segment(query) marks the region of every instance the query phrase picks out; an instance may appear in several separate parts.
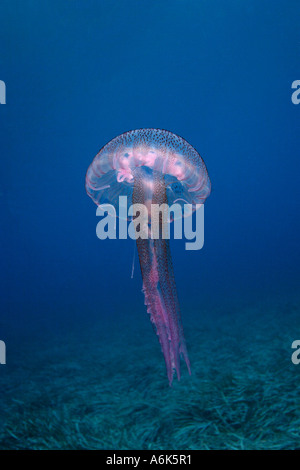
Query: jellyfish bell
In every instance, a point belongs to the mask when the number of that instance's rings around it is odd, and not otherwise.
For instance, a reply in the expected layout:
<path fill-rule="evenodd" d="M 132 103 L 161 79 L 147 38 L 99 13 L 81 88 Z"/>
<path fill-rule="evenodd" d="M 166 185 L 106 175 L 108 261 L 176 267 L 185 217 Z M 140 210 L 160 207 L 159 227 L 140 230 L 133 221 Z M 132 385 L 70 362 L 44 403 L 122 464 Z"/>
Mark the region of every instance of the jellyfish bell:
<path fill-rule="evenodd" d="M 153 187 L 153 173 L 157 172 L 163 176 L 169 206 L 179 204 L 182 209 L 182 215 L 185 217 L 195 211 L 199 205 L 204 203 L 210 193 L 211 187 L 209 177 L 204 163 L 198 152 L 185 140 L 169 131 L 149 128 L 133 130 L 120 135 L 113 139 L 101 149 L 88 169 L 86 176 L 86 189 L 87 193 L 97 205 L 110 203 L 117 208 L 119 203 L 119 196 L 127 196 L 128 206 L 132 204 L 135 177 L 138 169 L 144 168 L 144 183 L 150 192 Z M 185 203 L 193 207 L 189 210 L 183 211 Z M 175 220 L 173 215 L 170 220 Z M 127 215 L 128 221 L 131 217 Z M 117 211 L 118 216 L 121 211 Z"/>

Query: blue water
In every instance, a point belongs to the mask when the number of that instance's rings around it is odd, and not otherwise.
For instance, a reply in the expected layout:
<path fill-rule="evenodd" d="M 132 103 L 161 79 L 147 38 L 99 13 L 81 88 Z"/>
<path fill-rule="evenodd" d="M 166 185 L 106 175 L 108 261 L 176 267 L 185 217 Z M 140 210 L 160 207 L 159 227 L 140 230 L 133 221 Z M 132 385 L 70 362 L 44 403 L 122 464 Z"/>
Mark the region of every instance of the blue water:
<path fill-rule="evenodd" d="M 293 105 L 291 83 L 300 78 L 300 1 L 232 0 L 179 0 L 75 1 L 2 0 L 0 6 L 0 79 L 6 82 L 6 105 L 0 105 L 1 203 L 1 304 L 0 337 L 7 345 L 7 365 L 0 365 L 0 377 L 6 411 L 0 429 L 1 448 L 171 448 L 293 448 L 300 446 L 296 431 L 287 439 L 288 432 L 300 423 L 298 398 L 293 396 L 300 370 L 290 362 L 291 342 L 299 338 L 299 240 L 299 171 L 300 105 Z M 159 344 L 153 332 L 143 301 L 138 261 L 133 280 L 130 275 L 134 248 L 133 240 L 99 240 L 96 236 L 96 207 L 86 195 L 84 185 L 85 172 L 99 149 L 114 137 L 130 129 L 151 127 L 167 129 L 185 138 L 204 158 L 212 184 L 212 192 L 205 205 L 205 244 L 201 251 L 185 251 L 182 242 L 172 241 L 173 261 L 187 344 L 194 375 L 184 374 L 180 383 L 169 389 Z M 202 385 L 221 376 L 234 357 L 234 371 L 247 367 L 247 358 L 242 353 L 246 346 L 254 357 L 252 377 L 243 377 L 244 389 L 237 398 L 238 378 L 230 379 L 229 398 L 234 406 L 242 400 L 252 410 L 247 387 L 259 380 L 263 387 L 265 356 L 279 353 L 280 368 L 268 377 L 292 409 L 281 408 L 281 422 L 264 421 L 259 397 L 252 412 L 237 411 L 237 422 L 250 422 L 270 431 L 268 437 L 248 436 L 247 426 L 233 432 L 237 440 L 220 428 L 216 436 L 209 431 L 219 415 L 201 413 L 200 404 L 213 390 Z M 70 427 L 65 413 L 75 414 L 72 402 L 64 394 L 68 388 L 72 397 L 81 397 L 86 407 L 93 401 L 93 410 L 85 411 L 78 404 L 78 424 Z M 95 433 L 104 428 L 101 436 L 94 440 L 80 424 L 86 415 L 96 415 Z M 227 353 L 227 365 L 212 360 L 214 346 Z M 127 435 L 107 431 L 109 419 L 126 427 Z M 53 430 L 53 440 L 44 437 L 39 429 L 44 422 Z M 32 431 L 25 432 L 26 412 L 36 424 Z M 154 408 L 165 410 L 164 417 L 145 411 L 151 402 Z M 107 388 L 106 406 L 95 401 L 95 393 L 102 397 Z M 167 438 L 168 426 L 177 430 L 171 445 Z M 173 403 L 177 418 L 173 422 L 168 403 Z M 50 396 L 41 409 L 32 405 Z M 272 410 L 272 399 L 263 405 Z M 284 329 L 284 340 L 277 342 Z M 214 406 L 227 407 L 226 401 Z M 229 387 L 226 381 L 218 390 Z M 131 435 L 141 436 L 136 443 Z M 257 338 L 269 338 L 256 344 Z M 95 382 L 98 390 L 89 389 Z M 274 434 L 281 426 L 282 434 Z"/>

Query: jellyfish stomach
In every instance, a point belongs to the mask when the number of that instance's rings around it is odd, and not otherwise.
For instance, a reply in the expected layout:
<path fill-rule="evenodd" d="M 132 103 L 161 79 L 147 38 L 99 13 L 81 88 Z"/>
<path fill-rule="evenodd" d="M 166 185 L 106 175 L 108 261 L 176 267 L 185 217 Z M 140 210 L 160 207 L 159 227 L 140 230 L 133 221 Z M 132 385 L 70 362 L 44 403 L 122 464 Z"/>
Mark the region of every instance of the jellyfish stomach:
<path fill-rule="evenodd" d="M 172 383 L 174 370 L 176 370 L 178 380 L 180 380 L 180 356 L 182 355 L 186 363 L 189 372 L 190 374 L 190 364 L 186 348 L 181 319 L 170 249 L 169 239 L 164 239 L 160 236 L 157 240 L 149 238 L 145 239 L 139 238 L 136 240 L 143 281 L 143 290 L 145 298 L 145 304 L 151 320 L 156 330 L 165 360 L 168 379 L 171 386 Z M 167 203 L 166 191 L 163 176 L 153 171 L 153 184 L 152 203 L 158 204 Z M 144 190 L 143 172 L 141 170 L 140 175 L 135 174 L 135 179 L 133 195 L 133 203 L 139 203 L 143 204 L 149 200 L 149 181 L 146 186 L 148 190 Z"/>

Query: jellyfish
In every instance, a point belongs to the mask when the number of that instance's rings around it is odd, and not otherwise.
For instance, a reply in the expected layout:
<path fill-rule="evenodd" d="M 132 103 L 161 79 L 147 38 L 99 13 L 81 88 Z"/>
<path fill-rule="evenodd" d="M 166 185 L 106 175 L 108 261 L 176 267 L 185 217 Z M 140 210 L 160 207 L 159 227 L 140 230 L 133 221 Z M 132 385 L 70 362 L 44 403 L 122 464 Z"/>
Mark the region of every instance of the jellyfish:
<path fill-rule="evenodd" d="M 193 209 L 204 203 L 210 192 L 210 180 L 204 162 L 198 153 L 187 141 L 167 130 L 149 128 L 129 131 L 114 138 L 101 149 L 89 166 L 86 176 L 86 192 L 98 206 L 109 203 L 118 208 L 119 196 L 127 196 L 129 203 L 147 206 L 178 203 L 181 207 L 189 203 Z M 136 237 L 136 242 L 142 276 L 145 304 L 160 343 L 166 366 L 168 380 L 171 386 L 175 372 L 180 381 L 180 358 L 184 358 L 189 374 L 191 370 L 184 336 L 172 262 L 169 239 L 163 236 L 160 224 L 159 237 L 153 238 Z M 147 223 L 149 232 L 153 222 L 149 211 Z M 159 223 L 163 224 L 160 213 Z"/>

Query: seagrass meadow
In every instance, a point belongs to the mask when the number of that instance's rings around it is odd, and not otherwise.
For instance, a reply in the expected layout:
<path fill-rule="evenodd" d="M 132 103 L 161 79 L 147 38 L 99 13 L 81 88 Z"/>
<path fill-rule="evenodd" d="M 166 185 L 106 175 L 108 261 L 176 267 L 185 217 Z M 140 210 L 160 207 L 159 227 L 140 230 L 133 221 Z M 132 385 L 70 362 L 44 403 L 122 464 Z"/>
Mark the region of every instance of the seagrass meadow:
<path fill-rule="evenodd" d="M 299 301 L 269 300 L 246 306 L 241 303 L 232 311 L 203 311 L 196 322 L 193 317 L 186 329 L 192 365 L 192 376 L 184 372 L 180 382 L 174 381 L 173 387 L 169 387 L 157 340 L 143 317 L 129 333 L 125 322 L 109 332 L 110 324 L 98 324 L 90 328 L 73 331 L 67 338 L 63 335 L 49 343 L 19 338 L 20 345 L 17 357 L 9 358 L 15 369 L 1 376 L 1 406 L 0 449 L 182 449 L 296 449 L 300 447 L 299 366 L 291 362 L 291 344 L 299 329 Z"/>

